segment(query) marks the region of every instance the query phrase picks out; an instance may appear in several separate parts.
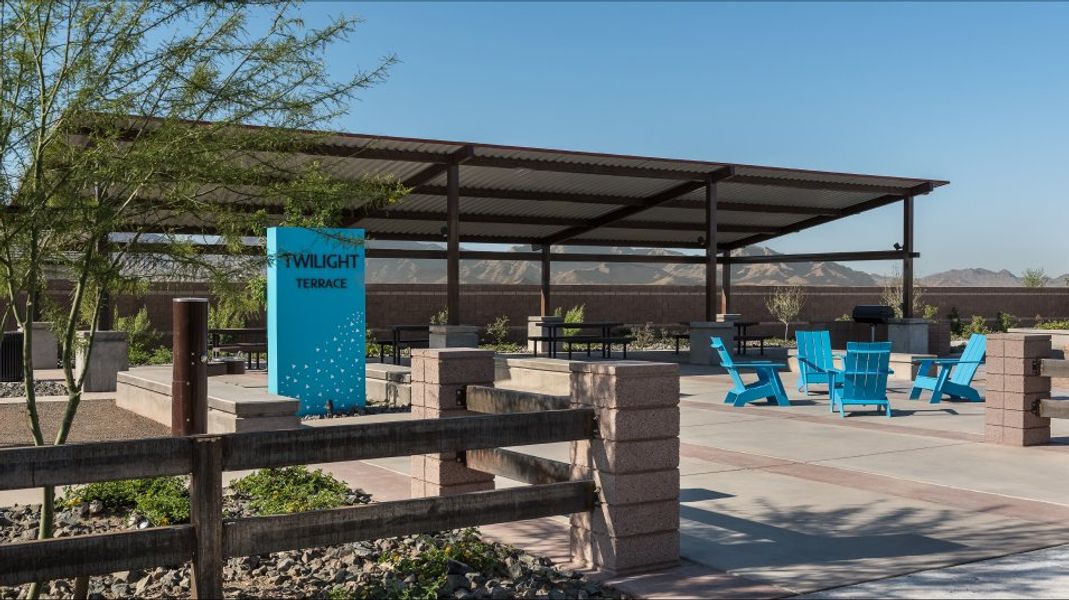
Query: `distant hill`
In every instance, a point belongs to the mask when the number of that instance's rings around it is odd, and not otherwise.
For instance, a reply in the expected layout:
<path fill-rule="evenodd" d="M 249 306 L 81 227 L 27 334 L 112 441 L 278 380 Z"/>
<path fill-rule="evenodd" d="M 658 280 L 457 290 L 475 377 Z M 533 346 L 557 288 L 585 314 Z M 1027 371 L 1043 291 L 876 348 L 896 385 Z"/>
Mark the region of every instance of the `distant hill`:
<path fill-rule="evenodd" d="M 636 284 L 659 285 L 701 285 L 704 281 L 704 269 L 700 264 L 553 262 L 552 282 L 559 284 Z M 789 285 L 866 286 L 878 285 L 876 279 L 870 274 L 835 263 L 776 263 L 732 267 L 732 282 L 738 284 L 761 285 Z M 372 283 L 445 283 L 445 261 L 421 259 L 369 259 L 367 267 L 367 282 Z M 539 263 L 527 261 L 461 261 L 461 280 L 466 283 L 538 284 L 540 280 Z M 611 253 L 649 255 L 678 255 L 682 253 L 658 249 L 616 249 Z M 770 248 L 755 246 L 744 250 L 744 255 L 776 255 Z M 416 243 L 404 245 L 409 248 L 442 249 L 439 244 Z M 572 253 L 595 252 L 585 247 L 562 247 L 561 251 Z M 396 248 L 402 244 L 389 244 Z M 515 246 L 520 251 L 528 249 Z"/>
<path fill-rule="evenodd" d="M 1022 280 L 1010 271 L 1004 269 L 996 272 L 991 270 L 980 268 L 970 268 L 966 269 L 954 269 L 918 278 L 918 284 L 934 287 L 965 287 L 969 286 L 990 287 L 1012 287 L 1023 286 Z"/>

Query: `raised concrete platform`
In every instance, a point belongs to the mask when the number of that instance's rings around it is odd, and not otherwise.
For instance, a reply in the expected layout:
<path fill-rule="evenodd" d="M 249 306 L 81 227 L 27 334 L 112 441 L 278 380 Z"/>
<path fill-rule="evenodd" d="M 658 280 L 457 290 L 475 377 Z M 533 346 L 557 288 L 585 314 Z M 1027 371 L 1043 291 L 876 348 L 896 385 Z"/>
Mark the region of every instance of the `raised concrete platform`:
<path fill-rule="evenodd" d="M 255 385 L 255 379 L 248 375 L 223 375 L 208 379 L 208 433 L 224 433 L 296 428 L 301 424 L 296 414 L 299 404 L 297 400 L 269 393 L 260 386 Z M 116 406 L 168 426 L 171 422 L 171 387 L 172 371 L 170 366 L 153 366 L 136 368 L 118 374 L 116 397 Z"/>
<path fill-rule="evenodd" d="M 513 389 L 520 389 L 555 395 L 568 395 L 570 391 L 571 364 L 578 361 L 571 361 L 563 359 L 539 358 L 524 356 L 495 355 L 495 386 Z"/>

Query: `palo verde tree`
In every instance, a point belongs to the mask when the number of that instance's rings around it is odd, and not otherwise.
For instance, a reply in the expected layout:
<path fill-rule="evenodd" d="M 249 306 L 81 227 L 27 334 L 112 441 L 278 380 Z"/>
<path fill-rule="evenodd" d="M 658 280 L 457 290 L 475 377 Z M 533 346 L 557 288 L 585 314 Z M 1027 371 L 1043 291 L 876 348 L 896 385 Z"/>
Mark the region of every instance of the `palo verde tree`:
<path fill-rule="evenodd" d="M 246 255 L 243 237 L 261 235 L 271 223 L 304 226 L 335 225 L 355 205 L 378 207 L 398 199 L 406 191 L 391 178 L 347 180 L 332 176 L 328 158 L 314 159 L 307 148 L 324 143 L 324 136 L 308 132 L 332 125 L 360 91 L 384 80 L 393 59 L 389 56 L 340 78 L 327 72 L 323 59 L 326 48 L 354 33 L 358 20 L 339 16 L 320 28 L 305 25 L 292 2 L 231 3 L 186 1 L 91 2 L 76 0 L 2 2 L 0 9 L 0 291 L 3 297 L 2 325 L 16 324 L 24 330 L 24 375 L 27 426 L 36 445 L 65 443 L 78 408 L 84 380 L 73 368 L 78 351 L 90 354 L 105 294 L 136 288 L 145 277 L 164 272 L 230 282 L 235 275 L 259 272 Z M 54 439 L 46 440 L 37 409 L 33 380 L 32 321 L 52 320 L 70 398 Z M 44 488 L 39 538 L 53 535 L 54 490 Z"/>

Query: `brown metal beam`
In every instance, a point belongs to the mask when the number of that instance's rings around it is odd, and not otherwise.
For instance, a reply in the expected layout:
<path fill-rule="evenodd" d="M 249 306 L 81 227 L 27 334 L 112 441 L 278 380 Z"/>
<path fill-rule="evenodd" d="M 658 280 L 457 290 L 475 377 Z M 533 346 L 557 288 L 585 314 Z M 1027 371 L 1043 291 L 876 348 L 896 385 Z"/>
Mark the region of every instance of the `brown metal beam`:
<path fill-rule="evenodd" d="M 450 164 L 447 169 L 447 185 L 449 192 L 447 196 L 447 306 L 448 325 L 460 325 L 459 268 L 460 255 L 459 250 L 460 237 L 459 224 L 460 211 L 459 204 L 459 164 Z"/>
<path fill-rule="evenodd" d="M 623 207 L 593 219 L 583 225 L 569 228 L 546 238 L 544 243 L 553 244 L 560 243 L 579 236 L 599 228 L 615 223 L 691 192 L 710 182 L 714 182 L 728 176 L 733 172 L 732 167 L 726 167 L 715 174 L 709 175 L 706 180 L 701 182 L 689 181 L 648 197 L 641 205 Z"/>
<path fill-rule="evenodd" d="M 721 297 L 721 301 L 720 312 L 724 314 L 730 314 L 732 309 L 731 294 L 731 265 L 728 259 L 727 252 L 721 261 L 722 268 Z"/>
<path fill-rule="evenodd" d="M 779 254 L 752 256 L 731 256 L 731 264 L 760 264 L 783 263 L 816 262 L 840 262 L 863 261 L 900 260 L 906 255 L 904 250 L 888 250 L 882 251 L 831 252 L 827 253 Z M 913 253 L 912 257 L 919 257 L 918 253 Z"/>
<path fill-rule="evenodd" d="M 463 221 L 473 223 L 512 224 L 580 227 L 585 225 L 587 221 L 580 219 L 564 217 L 547 217 L 500 214 L 463 214 Z M 625 220 L 612 223 L 606 227 L 625 229 L 650 229 L 674 231 L 705 231 L 705 223 L 668 221 Z M 370 219 L 387 219 L 415 221 L 446 222 L 447 213 L 428 211 L 412 211 L 392 209 L 385 209 L 369 213 L 363 218 Z M 758 233 L 775 231 L 779 228 L 771 226 L 722 224 L 718 227 L 722 232 L 741 233 Z"/>
<path fill-rule="evenodd" d="M 719 301 L 717 285 L 717 180 L 711 177 L 704 183 L 706 200 L 706 215 L 705 224 L 706 228 L 705 251 L 705 321 L 710 322 L 715 321 Z"/>
<path fill-rule="evenodd" d="M 728 179 L 725 183 L 775 187 L 783 187 L 809 190 L 851 192 L 881 194 L 903 194 L 910 188 L 872 184 L 843 182 L 831 182 L 802 179 L 770 177 L 751 175 L 736 175 Z"/>
<path fill-rule="evenodd" d="M 903 201 L 903 240 L 902 245 L 903 249 L 902 286 L 902 310 L 904 318 L 912 318 L 914 314 L 914 292 L 913 288 L 914 278 L 913 260 L 914 236 L 914 200 L 912 196 L 907 196 Z"/>
<path fill-rule="evenodd" d="M 600 194 L 589 194 L 548 191 L 461 187 L 461 197 L 563 202 L 589 204 L 604 204 L 624 206 L 640 206 L 646 201 L 645 197 L 612 196 Z M 839 212 L 835 209 L 814 207 L 772 204 L 762 204 L 735 202 L 719 202 L 719 209 L 723 211 L 821 215 L 835 215 Z M 675 199 L 661 204 L 662 207 L 704 210 L 704 200 Z M 423 185 L 412 188 L 411 195 L 445 196 L 446 190 L 444 186 Z"/>
<path fill-rule="evenodd" d="M 541 265 L 540 282 L 540 315 L 546 316 L 551 314 L 551 249 L 550 245 L 546 245 L 541 247 L 540 256 Z"/>
<path fill-rule="evenodd" d="M 714 171 L 721 167 L 713 165 L 701 170 L 682 170 L 659 168 L 595 164 L 586 164 L 574 162 L 527 158 L 478 156 L 478 149 L 477 154 L 468 164 L 472 166 L 514 169 L 525 169 L 535 171 L 545 171 L 594 175 L 601 175 L 678 180 L 703 180 L 710 171 Z"/>

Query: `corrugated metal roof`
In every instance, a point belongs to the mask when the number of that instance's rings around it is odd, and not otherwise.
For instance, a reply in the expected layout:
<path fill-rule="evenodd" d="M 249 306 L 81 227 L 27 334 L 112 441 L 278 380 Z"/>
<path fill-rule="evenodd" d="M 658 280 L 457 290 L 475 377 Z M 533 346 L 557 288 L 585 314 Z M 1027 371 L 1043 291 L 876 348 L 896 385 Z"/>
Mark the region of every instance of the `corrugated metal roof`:
<path fill-rule="evenodd" d="M 337 177 L 356 178 L 371 175 L 391 175 L 404 183 L 436 164 L 459 161 L 461 241 L 497 240 L 520 243 L 559 238 L 566 231 L 573 242 L 607 240 L 619 245 L 697 245 L 698 233 L 692 225 L 705 223 L 705 189 L 700 183 L 708 176 L 732 173 L 717 184 L 719 243 L 723 249 L 767 239 L 929 191 L 948 182 L 941 180 L 831 172 L 709 161 L 660 158 L 349 133 L 317 133 L 313 146 L 289 159 L 294 165 L 316 159 Z M 370 238 L 380 235 L 439 242 L 445 215 L 445 169 L 422 179 L 412 194 L 388 210 L 366 215 L 359 199 L 353 201 L 351 225 L 366 229 Z M 692 188 L 674 197 L 665 194 L 682 185 Z M 235 201 L 237 194 L 219 194 L 219 201 Z M 262 206 L 255 198 L 243 197 L 241 201 Z M 752 231 L 737 231 L 743 227 L 758 228 Z M 621 219 L 626 226 L 611 226 Z M 605 223 L 590 223 L 600 217 Z M 616 212 L 629 207 L 626 214 Z"/>

